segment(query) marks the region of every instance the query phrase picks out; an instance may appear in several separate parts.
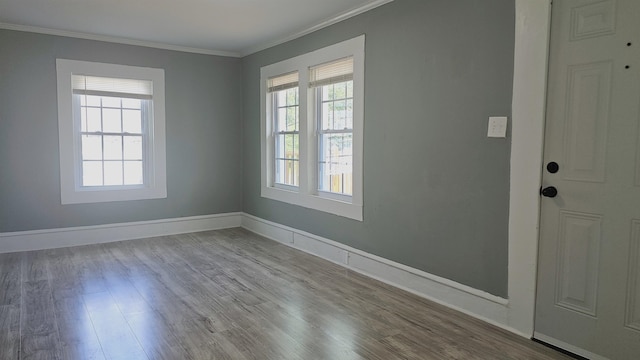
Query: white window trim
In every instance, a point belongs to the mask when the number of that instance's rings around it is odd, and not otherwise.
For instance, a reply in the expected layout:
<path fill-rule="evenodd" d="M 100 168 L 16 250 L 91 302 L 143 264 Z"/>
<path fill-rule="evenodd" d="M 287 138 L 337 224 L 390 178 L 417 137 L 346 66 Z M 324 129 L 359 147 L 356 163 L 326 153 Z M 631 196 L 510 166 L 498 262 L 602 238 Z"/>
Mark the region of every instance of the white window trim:
<path fill-rule="evenodd" d="M 136 200 L 163 198 L 167 198 L 166 174 L 165 112 L 164 70 L 160 69 L 120 65 L 61 59 L 56 59 L 57 80 L 59 144 L 61 192 L 61 204 L 70 204 Z M 80 146 L 74 125 L 72 88 L 72 77 L 73 73 L 78 74 L 118 78 L 149 80 L 153 81 L 153 99 L 151 128 L 149 132 L 147 160 L 151 166 L 150 173 L 143 186 L 126 186 L 82 187 L 80 182 L 79 155 Z"/>
<path fill-rule="evenodd" d="M 361 221 L 363 220 L 363 149 L 364 115 L 364 57 L 365 35 L 361 36 L 261 68 L 260 88 L 261 96 L 261 196 L 267 198 L 313 209 Z M 317 190 L 317 146 L 314 108 L 313 91 L 308 88 L 309 78 L 309 67 L 343 58 L 353 55 L 354 63 L 353 86 L 354 90 L 353 119 L 353 191 L 349 201 L 349 197 L 330 196 Z M 271 116 L 271 104 L 267 100 L 267 79 L 295 71 L 299 71 L 300 125 L 300 176 L 298 188 L 286 189 L 273 185 L 274 173 L 274 155 Z"/>

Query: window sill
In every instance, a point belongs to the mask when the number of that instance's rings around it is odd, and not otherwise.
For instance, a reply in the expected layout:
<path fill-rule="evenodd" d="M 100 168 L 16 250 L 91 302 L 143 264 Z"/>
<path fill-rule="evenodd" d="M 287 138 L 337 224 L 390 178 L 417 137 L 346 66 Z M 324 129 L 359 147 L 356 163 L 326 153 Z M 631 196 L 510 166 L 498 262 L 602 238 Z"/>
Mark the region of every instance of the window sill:
<path fill-rule="evenodd" d="M 363 208 L 361 204 L 355 204 L 338 200 L 311 194 L 307 194 L 271 187 L 263 186 L 261 192 L 262 197 L 283 202 L 316 210 L 340 216 L 359 221 L 363 221 Z"/>
<path fill-rule="evenodd" d="M 167 194 L 166 187 L 162 186 L 158 186 L 150 188 L 146 187 L 141 188 L 117 189 L 107 189 L 103 187 L 95 189 L 88 188 L 84 188 L 77 190 L 69 189 L 66 191 L 62 188 L 62 205 L 70 204 L 93 203 L 105 202 L 124 201 L 167 198 Z"/>

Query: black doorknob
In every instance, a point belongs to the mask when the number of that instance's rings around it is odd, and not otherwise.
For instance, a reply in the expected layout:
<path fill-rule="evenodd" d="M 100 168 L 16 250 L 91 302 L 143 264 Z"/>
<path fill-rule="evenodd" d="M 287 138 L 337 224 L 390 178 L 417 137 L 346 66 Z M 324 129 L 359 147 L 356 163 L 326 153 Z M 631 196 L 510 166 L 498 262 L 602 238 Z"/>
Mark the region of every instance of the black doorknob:
<path fill-rule="evenodd" d="M 552 161 L 548 163 L 546 169 L 547 167 L 548 172 L 554 174 L 558 172 L 559 168 L 559 167 L 558 163 Z"/>
<path fill-rule="evenodd" d="M 556 188 L 552 186 L 549 186 L 542 189 L 541 190 L 541 195 L 547 197 L 553 198 L 557 196 L 558 192 Z"/>

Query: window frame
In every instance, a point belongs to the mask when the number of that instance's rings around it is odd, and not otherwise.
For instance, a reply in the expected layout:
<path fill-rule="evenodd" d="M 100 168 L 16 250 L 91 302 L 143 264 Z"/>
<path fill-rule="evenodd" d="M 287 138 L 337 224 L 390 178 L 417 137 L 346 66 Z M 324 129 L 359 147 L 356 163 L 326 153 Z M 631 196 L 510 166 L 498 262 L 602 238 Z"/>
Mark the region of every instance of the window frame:
<path fill-rule="evenodd" d="M 280 106 L 278 99 L 280 91 L 288 91 L 292 88 L 277 91 L 271 93 L 272 97 L 271 118 L 274 124 L 274 135 L 274 179 L 273 186 L 284 189 L 295 191 L 298 189 L 299 185 L 294 185 L 297 181 L 299 184 L 299 174 L 300 170 L 299 165 L 300 160 L 299 157 L 300 129 L 299 121 L 300 117 L 299 110 L 300 100 L 299 91 L 297 97 L 298 99 L 297 104 L 292 106 L 287 104 Z M 294 184 L 288 184 L 277 181 L 278 175 L 277 165 L 275 163 L 280 160 L 289 161 L 298 161 L 298 171 L 297 178 L 294 180 Z M 287 158 L 285 154 L 283 158 L 278 157 L 278 152 L 275 148 L 279 144 L 278 135 L 284 135 L 285 149 L 286 147 L 286 135 L 298 136 L 298 158 Z M 297 122 L 296 130 L 280 130 L 275 123 L 281 120 L 278 116 L 280 108 L 285 108 L 287 112 L 290 107 L 296 107 L 299 113 L 296 114 Z M 299 89 L 296 85 L 294 88 Z M 294 177 L 296 175 L 294 171 Z M 287 119 L 285 119 L 286 124 Z"/>
<path fill-rule="evenodd" d="M 301 55 L 262 67 L 260 73 L 261 123 L 261 196 L 267 198 L 313 209 L 360 221 L 363 221 L 363 149 L 364 127 L 364 82 L 365 34 L 360 36 Z M 353 179 L 351 196 L 318 191 L 319 158 L 318 125 L 316 97 L 316 89 L 309 87 L 309 73 L 311 67 L 353 56 Z M 273 105 L 267 87 L 268 79 L 294 72 L 299 72 L 299 129 L 300 133 L 299 164 L 300 177 L 298 187 L 280 187 L 274 183 L 275 162 L 274 136 L 272 118 Z"/>
<path fill-rule="evenodd" d="M 61 204 L 92 203 L 167 198 L 166 175 L 165 110 L 164 69 L 140 67 L 74 60 L 56 59 L 58 110 Z M 113 78 L 151 80 L 153 85 L 153 97 L 150 101 L 148 124 L 143 124 L 145 144 L 143 148 L 145 163 L 143 164 L 144 180 L 143 185 L 126 185 L 82 186 L 81 143 L 79 116 L 75 110 L 76 105 L 73 91 L 72 74 Z"/>

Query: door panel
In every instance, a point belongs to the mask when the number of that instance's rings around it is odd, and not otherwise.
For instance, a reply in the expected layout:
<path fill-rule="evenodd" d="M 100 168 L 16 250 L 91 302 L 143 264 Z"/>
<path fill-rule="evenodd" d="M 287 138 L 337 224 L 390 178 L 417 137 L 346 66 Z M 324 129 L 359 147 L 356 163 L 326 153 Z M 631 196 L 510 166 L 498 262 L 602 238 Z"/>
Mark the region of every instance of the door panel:
<path fill-rule="evenodd" d="M 604 181 L 606 154 L 607 127 L 609 120 L 612 67 L 611 60 L 588 64 L 571 66 L 568 71 L 568 82 L 565 127 L 565 160 L 566 168 L 565 179 L 599 182 Z"/>
<path fill-rule="evenodd" d="M 640 103 L 640 0 L 555 0 L 552 5 L 552 20 L 545 134 L 544 163 L 557 162 L 560 168 L 555 174 L 543 168 L 543 185 L 557 188 L 557 197 L 542 197 L 535 326 L 535 336 L 559 346 L 565 346 L 584 355 L 616 359 L 640 359 Z"/>
<path fill-rule="evenodd" d="M 557 305 L 592 316 L 596 317 L 596 308 L 599 265 L 599 253 L 601 238 L 601 216 L 565 211 L 561 211 L 559 246 L 558 251 L 556 301 Z"/>

